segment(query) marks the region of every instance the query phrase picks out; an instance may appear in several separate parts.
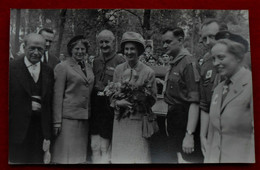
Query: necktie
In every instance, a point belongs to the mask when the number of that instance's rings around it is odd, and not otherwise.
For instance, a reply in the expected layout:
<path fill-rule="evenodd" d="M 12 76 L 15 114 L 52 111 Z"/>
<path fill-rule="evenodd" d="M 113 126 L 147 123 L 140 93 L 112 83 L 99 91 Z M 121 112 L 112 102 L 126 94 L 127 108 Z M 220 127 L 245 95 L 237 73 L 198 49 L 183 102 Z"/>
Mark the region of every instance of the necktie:
<path fill-rule="evenodd" d="M 78 63 L 80 66 L 82 71 L 85 75 L 86 76 L 87 76 L 86 73 L 84 61 L 79 62 Z"/>
<path fill-rule="evenodd" d="M 47 64 L 47 61 L 46 52 L 44 52 L 43 61 L 43 63 Z"/>
<path fill-rule="evenodd" d="M 229 86 L 231 82 L 231 81 L 232 80 L 229 79 L 225 80 L 225 82 L 223 86 L 222 99 L 222 105 L 223 103 L 223 102 L 225 99 L 229 91 Z"/>

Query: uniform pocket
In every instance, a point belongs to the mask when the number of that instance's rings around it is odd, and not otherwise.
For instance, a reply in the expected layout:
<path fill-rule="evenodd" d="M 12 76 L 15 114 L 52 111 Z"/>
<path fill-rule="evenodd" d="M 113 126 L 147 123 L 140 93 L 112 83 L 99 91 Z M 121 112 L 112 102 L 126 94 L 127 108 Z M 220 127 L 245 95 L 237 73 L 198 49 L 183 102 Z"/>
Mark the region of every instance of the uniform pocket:
<path fill-rule="evenodd" d="M 179 73 L 175 72 L 174 72 L 170 75 L 169 76 L 167 83 L 167 92 L 168 92 L 170 96 L 175 97 L 173 96 L 178 96 L 178 93 L 180 93 L 180 77 Z"/>

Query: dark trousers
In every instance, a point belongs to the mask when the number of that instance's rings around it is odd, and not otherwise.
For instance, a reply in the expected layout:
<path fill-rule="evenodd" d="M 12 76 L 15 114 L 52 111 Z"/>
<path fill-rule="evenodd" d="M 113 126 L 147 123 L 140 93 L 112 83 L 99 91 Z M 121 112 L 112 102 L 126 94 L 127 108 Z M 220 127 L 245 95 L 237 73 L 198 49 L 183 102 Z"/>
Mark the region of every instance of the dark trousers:
<path fill-rule="evenodd" d="M 173 153 L 175 154 L 179 151 L 181 153 L 184 160 L 187 161 L 197 163 L 202 163 L 203 161 L 203 155 L 201 151 L 200 140 L 199 131 L 200 133 L 199 126 L 199 122 L 198 124 L 194 134 L 194 150 L 191 154 L 187 154 L 183 152 L 182 147 L 183 140 L 185 136 L 186 132 L 187 124 L 188 120 L 189 104 L 178 104 L 170 106 L 167 115 L 167 130 L 169 134 L 169 137 L 167 141 L 169 150 Z"/>
<path fill-rule="evenodd" d="M 114 119 L 114 112 L 113 108 L 110 107 L 110 102 L 108 98 L 109 97 L 104 96 L 92 95 L 92 107 L 91 105 L 92 112 L 90 120 L 90 134 L 93 135 L 99 135 L 103 138 L 112 140 L 113 123 Z M 98 92 L 92 92 L 95 94 Z"/>
<path fill-rule="evenodd" d="M 38 114 L 33 114 L 30 123 L 26 136 L 22 143 L 9 142 L 9 161 L 10 163 L 19 164 L 42 164 L 43 162 L 43 155 L 44 153 L 42 149 L 43 139 L 40 115 Z"/>

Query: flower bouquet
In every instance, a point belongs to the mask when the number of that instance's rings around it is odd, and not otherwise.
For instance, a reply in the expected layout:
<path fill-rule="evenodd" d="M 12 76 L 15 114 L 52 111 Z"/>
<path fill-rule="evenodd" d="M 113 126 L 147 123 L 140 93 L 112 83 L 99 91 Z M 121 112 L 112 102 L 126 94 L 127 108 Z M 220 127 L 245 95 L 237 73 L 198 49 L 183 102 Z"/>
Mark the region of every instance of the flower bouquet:
<path fill-rule="evenodd" d="M 119 120 L 123 118 L 128 117 L 132 114 L 134 115 L 137 113 L 143 114 L 147 114 L 151 113 L 151 106 L 154 104 L 155 100 L 152 95 L 153 94 L 151 85 L 146 80 L 142 86 L 136 86 L 126 81 L 121 84 L 122 83 L 117 83 L 109 82 L 107 86 L 106 86 L 104 90 L 104 94 L 110 98 L 112 102 L 111 103 L 111 107 L 112 107 L 116 108 L 115 103 L 116 100 L 120 100 L 124 99 L 133 104 L 132 107 L 124 108 L 118 108 L 119 112 L 117 116 L 117 120 Z"/>
<path fill-rule="evenodd" d="M 116 100 L 120 100 L 124 99 L 133 104 L 131 105 L 133 106 L 126 108 L 120 108 L 116 109 L 119 113 L 115 116 L 118 116 L 115 118 L 119 121 L 122 119 L 131 115 L 135 115 L 136 113 L 144 115 L 142 117 L 142 136 L 145 138 L 149 138 L 155 133 L 159 131 L 159 127 L 157 122 L 156 119 L 156 115 L 152 112 L 151 108 L 155 101 L 154 96 L 153 98 L 152 86 L 146 80 L 142 86 L 136 86 L 129 83 L 129 81 L 126 81 L 121 84 L 122 83 L 109 83 L 106 87 L 104 91 L 104 94 L 110 98 L 112 102 L 111 101 L 111 106 L 115 108 L 116 108 L 115 103 Z"/>

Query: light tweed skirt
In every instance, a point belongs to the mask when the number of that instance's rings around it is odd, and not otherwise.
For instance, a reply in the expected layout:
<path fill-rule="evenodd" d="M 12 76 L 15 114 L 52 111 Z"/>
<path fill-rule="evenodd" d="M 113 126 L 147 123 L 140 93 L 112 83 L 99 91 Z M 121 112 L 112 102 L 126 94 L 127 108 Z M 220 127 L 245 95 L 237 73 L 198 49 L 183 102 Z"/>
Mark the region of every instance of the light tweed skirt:
<path fill-rule="evenodd" d="M 88 134 L 89 129 L 88 126 L 88 120 L 80 120 L 64 119 L 63 117 L 62 122 L 62 127 L 61 132 L 57 138 L 56 139 L 54 143 L 52 155 L 52 161 L 53 163 L 64 164 L 74 164 L 85 163 L 86 161 L 87 154 Z"/>
<path fill-rule="evenodd" d="M 112 145 L 111 162 L 114 163 L 141 163 L 139 164 L 147 163 L 151 163 L 151 159 L 148 142 L 147 139 L 143 138 L 142 135 L 142 121 L 140 120 L 132 120 L 128 118 L 124 118 L 119 121 L 115 119 L 114 120 L 113 130 Z"/>

